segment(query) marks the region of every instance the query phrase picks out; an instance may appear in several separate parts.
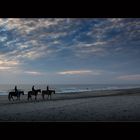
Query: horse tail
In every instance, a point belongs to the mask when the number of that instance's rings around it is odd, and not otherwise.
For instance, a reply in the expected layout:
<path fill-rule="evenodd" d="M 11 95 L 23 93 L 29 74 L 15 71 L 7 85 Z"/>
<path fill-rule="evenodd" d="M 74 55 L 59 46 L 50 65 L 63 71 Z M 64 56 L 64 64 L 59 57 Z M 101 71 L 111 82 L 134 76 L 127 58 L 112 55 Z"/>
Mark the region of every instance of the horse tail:
<path fill-rule="evenodd" d="M 9 92 L 8 96 L 9 102 L 11 99 L 11 94 Z"/>

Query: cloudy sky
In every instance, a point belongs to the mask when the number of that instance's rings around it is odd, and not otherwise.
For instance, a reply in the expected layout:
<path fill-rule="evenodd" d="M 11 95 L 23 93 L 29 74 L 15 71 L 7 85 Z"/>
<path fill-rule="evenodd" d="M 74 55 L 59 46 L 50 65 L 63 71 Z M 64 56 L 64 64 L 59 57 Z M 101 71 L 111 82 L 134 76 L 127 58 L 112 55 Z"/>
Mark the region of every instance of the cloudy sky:
<path fill-rule="evenodd" d="M 67 18 L 63 19 L 59 18 L 27 18 L 29 19 L 23 18 L 18 19 L 16 18 L 0 19 L 0 83 L 40 83 L 63 84 L 78 84 L 91 83 L 89 84 L 110 83 L 122 84 L 129 83 L 140 84 L 140 19 L 136 18 L 130 19 L 109 18 L 77 19 L 71 19 Z"/>

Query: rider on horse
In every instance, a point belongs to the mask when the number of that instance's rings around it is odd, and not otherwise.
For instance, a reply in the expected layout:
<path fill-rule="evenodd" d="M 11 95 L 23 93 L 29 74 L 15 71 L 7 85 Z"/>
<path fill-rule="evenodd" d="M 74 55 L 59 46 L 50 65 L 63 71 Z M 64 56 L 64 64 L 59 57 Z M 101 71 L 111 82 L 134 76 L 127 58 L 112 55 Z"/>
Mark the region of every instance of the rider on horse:
<path fill-rule="evenodd" d="M 35 92 L 34 85 L 32 87 L 32 91 Z"/>
<path fill-rule="evenodd" d="M 15 93 L 18 95 L 17 85 L 16 87 L 15 85 Z"/>
<path fill-rule="evenodd" d="M 47 84 L 47 91 L 49 91 L 49 86 Z"/>

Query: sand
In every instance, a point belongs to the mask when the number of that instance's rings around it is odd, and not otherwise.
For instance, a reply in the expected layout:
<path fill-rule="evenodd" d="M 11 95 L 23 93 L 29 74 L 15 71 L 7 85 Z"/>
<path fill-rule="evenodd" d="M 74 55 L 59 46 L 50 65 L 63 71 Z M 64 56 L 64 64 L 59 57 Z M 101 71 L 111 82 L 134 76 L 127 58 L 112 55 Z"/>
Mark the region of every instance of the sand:
<path fill-rule="evenodd" d="M 31 101 L 27 101 L 27 95 L 21 96 L 21 101 L 13 101 L 9 102 L 7 98 L 7 96 L 0 96 L 0 121 L 24 121 L 28 122 L 33 121 L 68 121 L 140 121 L 140 89 L 128 89 L 126 90 L 110 90 L 89 92 L 75 93 L 71 93 L 57 94 L 57 93 L 52 96 L 52 100 L 42 100 L 42 98 L 40 94 L 38 97 L 38 101 L 34 101 L 34 99 Z"/>

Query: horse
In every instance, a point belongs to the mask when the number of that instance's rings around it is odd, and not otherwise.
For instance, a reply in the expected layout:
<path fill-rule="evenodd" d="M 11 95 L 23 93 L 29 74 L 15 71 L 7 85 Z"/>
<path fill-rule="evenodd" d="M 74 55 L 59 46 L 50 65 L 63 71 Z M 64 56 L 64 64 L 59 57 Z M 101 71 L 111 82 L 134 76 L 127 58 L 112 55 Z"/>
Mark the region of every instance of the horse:
<path fill-rule="evenodd" d="M 20 91 L 16 92 L 15 91 L 11 91 L 10 93 L 9 91 L 8 98 L 10 102 L 12 97 L 13 101 L 14 101 L 13 95 L 14 96 L 16 96 L 18 101 L 19 99 L 20 101 L 20 94 L 24 95 L 24 91 Z"/>
<path fill-rule="evenodd" d="M 36 96 L 35 97 L 35 100 L 37 100 L 37 96 L 39 91 L 41 94 L 41 89 L 36 89 L 38 90 L 30 91 L 28 93 L 28 100 L 31 99 L 32 99 L 32 95 Z"/>
<path fill-rule="evenodd" d="M 51 100 L 51 94 L 54 93 L 55 95 L 55 90 L 42 90 L 42 98 L 45 99 L 45 95 L 48 95 L 48 99 L 49 99 L 49 95 Z"/>

